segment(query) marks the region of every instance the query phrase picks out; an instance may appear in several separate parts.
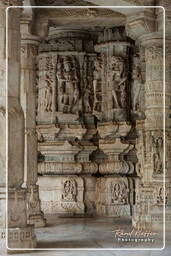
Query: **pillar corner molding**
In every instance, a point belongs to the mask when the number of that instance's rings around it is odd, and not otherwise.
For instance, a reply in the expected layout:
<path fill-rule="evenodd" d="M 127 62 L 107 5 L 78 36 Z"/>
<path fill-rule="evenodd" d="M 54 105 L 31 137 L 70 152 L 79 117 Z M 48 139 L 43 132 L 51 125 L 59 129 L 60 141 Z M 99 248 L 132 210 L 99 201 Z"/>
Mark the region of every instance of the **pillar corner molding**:
<path fill-rule="evenodd" d="M 137 14 L 127 16 L 126 23 L 126 27 L 127 35 L 133 39 L 133 40 L 137 40 L 142 34 L 146 34 L 150 33 L 155 32 L 155 22 L 154 11 L 153 9 L 149 9 L 136 13 Z"/>

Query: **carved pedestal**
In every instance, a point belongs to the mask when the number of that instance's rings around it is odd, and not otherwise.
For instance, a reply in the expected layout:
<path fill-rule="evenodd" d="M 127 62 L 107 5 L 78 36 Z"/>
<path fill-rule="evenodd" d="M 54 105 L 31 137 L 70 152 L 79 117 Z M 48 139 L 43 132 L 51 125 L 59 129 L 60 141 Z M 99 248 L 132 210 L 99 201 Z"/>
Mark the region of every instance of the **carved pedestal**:
<path fill-rule="evenodd" d="M 96 189 L 96 196 L 97 200 L 96 205 L 97 209 L 97 214 L 101 216 L 105 216 L 124 217 L 130 217 L 132 214 L 132 208 L 134 201 L 134 187 L 133 180 L 132 178 L 107 176 L 106 177 L 100 178 L 97 180 Z"/>
<path fill-rule="evenodd" d="M 122 216 L 132 216 L 132 209 L 134 202 L 134 192 L 135 180 L 131 177 L 127 177 L 131 174 L 134 174 L 135 168 L 133 162 L 129 161 L 126 157 L 131 150 L 132 150 L 134 146 L 125 141 L 125 143 L 120 140 L 127 135 L 131 128 L 131 126 L 126 124 L 125 122 L 121 122 L 117 124 L 107 123 L 99 124 L 98 127 L 99 135 L 102 137 L 99 141 L 99 147 L 105 154 L 107 156 L 105 161 L 101 162 L 99 166 L 99 172 L 105 176 L 98 179 L 96 186 L 96 195 L 97 201 L 96 206 L 98 215 L 119 217 Z"/>
<path fill-rule="evenodd" d="M 14 189 L 10 188 L 9 190 L 8 188 L 8 206 L 7 204 L 8 209 L 8 213 L 7 217 L 8 223 L 8 229 L 7 244 L 10 250 L 12 249 L 23 248 L 35 248 L 36 246 L 36 237 L 34 231 L 34 225 L 26 225 L 27 221 L 26 197 L 26 190 L 24 189 L 18 189 L 14 188 Z"/>

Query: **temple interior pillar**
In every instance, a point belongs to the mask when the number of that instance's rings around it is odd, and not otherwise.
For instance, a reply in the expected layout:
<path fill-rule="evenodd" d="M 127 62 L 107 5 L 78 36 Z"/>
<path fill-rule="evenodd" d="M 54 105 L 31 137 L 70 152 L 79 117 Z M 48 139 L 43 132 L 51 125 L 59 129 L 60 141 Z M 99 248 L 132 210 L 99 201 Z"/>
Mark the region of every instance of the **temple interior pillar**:
<path fill-rule="evenodd" d="M 23 12 L 21 22 L 21 104 L 23 109 L 25 122 L 25 144 L 24 167 L 24 185 L 27 190 L 27 209 L 28 223 L 33 224 L 37 227 L 45 226 L 45 220 L 42 212 L 40 206 L 39 192 L 37 183 L 37 143 L 36 120 L 36 58 L 40 41 L 39 37 L 35 35 L 31 34 L 31 21 L 28 17 L 28 12 L 26 18 L 24 18 L 24 10 Z"/>
<path fill-rule="evenodd" d="M 168 189 L 170 182 L 169 174 L 170 164 L 170 124 L 169 126 L 170 120 L 170 87 L 169 89 L 170 73 L 169 69 L 170 57 L 169 40 L 168 33 L 166 33 L 166 84 L 164 85 L 164 72 L 163 67 L 164 63 L 163 46 L 163 8 L 155 9 L 155 14 L 159 15 L 153 24 L 154 19 L 150 19 L 146 16 L 143 17 L 140 23 L 134 16 L 127 19 L 127 29 L 132 38 L 136 40 L 144 52 L 145 66 L 144 78 L 145 84 L 144 97 L 145 95 L 145 117 L 144 121 L 137 121 L 136 126 L 138 137 L 136 141 L 136 145 L 138 161 L 137 167 L 139 179 L 136 188 L 136 201 L 133 213 L 133 225 L 137 228 L 149 228 L 162 230 L 164 221 L 164 206 L 166 210 L 166 221 L 168 218 L 168 224 L 166 227 L 168 228 L 170 224 L 169 202 Z M 165 85 L 165 118 L 164 115 L 164 87 Z M 144 31 L 142 36 L 140 32 L 140 26 Z M 166 155 L 164 160 L 164 146 Z M 165 131 L 164 128 L 164 117 L 165 119 Z M 164 183 L 164 178 L 165 176 L 166 186 Z"/>
<path fill-rule="evenodd" d="M 20 103 L 20 17 L 21 9 L 17 8 L 12 8 L 8 10 L 8 38 L 6 38 L 6 20 L 5 22 L 6 14 L 6 6 L 15 4 L 20 5 L 20 1 L 15 2 L 11 1 L 1 1 L 0 15 L 1 23 L 1 54 L 0 58 L 1 62 L 1 81 L 2 94 L 1 95 L 1 136 L 2 134 L 1 153 L 2 164 L 1 175 L 2 200 L 0 200 L 1 204 L 1 226 L 4 231 L 1 232 L 1 238 L 6 238 L 5 229 L 7 223 L 8 229 L 8 248 L 32 248 L 36 246 L 36 238 L 34 233 L 34 229 L 32 225 L 27 225 L 26 194 L 26 190 L 22 188 L 24 177 L 24 118 L 22 109 Z M 7 205 L 8 213 L 6 216 L 6 195 L 4 189 L 6 184 L 8 187 L 8 200 Z M 8 58 L 7 67 L 7 81 L 5 78 L 6 59 Z M 7 52 L 5 52 L 6 42 L 7 44 Z M 6 100 L 8 97 L 8 107 L 6 104 Z M 5 87 L 6 82 L 7 83 L 7 91 Z M 7 175 L 7 185 L 6 182 L 6 173 Z M 7 123 L 5 122 L 7 117 Z M 7 135 L 6 131 L 7 128 Z"/>

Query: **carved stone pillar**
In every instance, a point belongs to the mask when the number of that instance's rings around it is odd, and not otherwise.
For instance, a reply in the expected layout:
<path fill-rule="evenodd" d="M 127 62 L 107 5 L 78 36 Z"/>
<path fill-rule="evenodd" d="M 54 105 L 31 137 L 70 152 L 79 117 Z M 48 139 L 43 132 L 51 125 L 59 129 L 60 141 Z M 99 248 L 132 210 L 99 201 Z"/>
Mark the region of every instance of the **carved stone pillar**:
<path fill-rule="evenodd" d="M 20 103 L 20 56 L 19 52 L 20 46 L 20 14 L 21 10 L 16 8 L 8 10 L 8 40 L 5 35 L 6 25 L 5 19 L 6 17 L 6 7 L 9 5 L 20 5 L 22 1 L 4 1 L 0 0 L 0 17 L 1 43 L 0 60 L 1 74 L 0 113 L 0 119 L 1 142 L 0 155 L 1 162 L 0 175 L 1 179 L 0 186 L 1 190 L 0 197 L 0 207 L 1 213 L 0 230 L 2 244 L 5 244 L 2 239 L 6 237 L 5 230 L 6 223 L 5 221 L 7 217 L 8 231 L 8 249 L 15 248 L 34 248 L 36 245 L 36 239 L 34 233 L 34 229 L 32 225 L 27 225 L 26 202 L 26 190 L 21 187 L 23 182 L 24 168 L 24 125 L 23 112 Z M 8 94 L 8 114 L 6 117 L 6 103 L 5 76 L 6 58 L 8 58 L 8 66 L 7 70 L 8 74 L 7 78 Z M 8 170 L 7 179 L 8 177 L 8 215 L 6 215 L 6 195 L 5 191 L 6 179 L 6 170 Z M 8 129 L 8 146 L 6 142 L 6 129 Z M 7 57 L 5 51 L 6 43 L 8 48 Z M 8 127 L 6 127 L 6 118 L 8 118 Z M 8 163 L 6 167 L 6 158 L 8 158 Z M 6 147 L 8 154 L 6 157 Z"/>
<path fill-rule="evenodd" d="M 137 174 L 140 178 L 136 188 L 136 202 L 133 214 L 133 225 L 138 228 L 144 228 L 163 229 L 164 211 L 164 202 L 165 200 L 166 217 L 166 221 L 170 219 L 169 185 L 170 151 L 170 131 L 169 124 L 170 120 L 169 116 L 170 98 L 171 97 L 169 85 L 170 77 L 170 60 L 169 39 L 166 35 L 166 73 L 165 116 L 165 120 L 166 126 L 164 139 L 164 128 L 163 123 L 164 119 L 163 106 L 164 101 L 163 64 L 163 49 L 162 16 L 163 9 L 151 9 L 151 18 L 147 15 L 143 16 L 143 15 L 128 17 L 127 22 L 127 30 L 129 35 L 140 44 L 141 47 L 144 47 L 145 53 L 145 63 L 146 67 L 145 76 L 145 120 L 136 121 L 136 128 L 139 135 L 136 145 L 138 161 L 137 168 Z M 166 190 L 164 195 L 165 187 L 163 181 L 165 175 L 166 181 Z M 166 146 L 166 156 L 164 161 L 164 146 Z M 153 13 L 158 14 L 157 19 L 154 19 Z M 167 33 L 170 30 L 166 29 Z M 167 228 L 169 227 L 169 221 L 168 223 Z"/>
<path fill-rule="evenodd" d="M 24 184 L 27 189 L 27 204 L 28 224 L 33 224 L 37 227 L 45 226 L 45 220 L 40 208 L 40 201 L 39 196 L 38 185 L 36 185 L 37 179 L 37 144 L 36 121 L 36 65 L 35 61 L 37 54 L 39 42 L 40 41 L 38 37 L 31 34 L 29 30 L 30 26 L 30 21 L 24 21 L 22 18 L 21 25 L 21 104 L 24 112 L 25 122 L 25 164 L 24 171 L 25 169 L 24 180 Z"/>
<path fill-rule="evenodd" d="M 158 0 L 157 4 L 164 7 L 165 9 L 165 40 L 166 44 L 165 45 L 165 113 L 166 111 L 165 120 L 166 124 L 165 137 L 165 156 L 166 178 L 166 187 L 165 185 L 166 193 L 166 203 L 165 207 L 166 211 L 166 229 L 170 230 L 171 222 L 171 136 L 170 121 L 171 107 L 170 109 L 171 95 L 171 63 L 171 2 L 168 0 Z M 163 9 L 159 8 L 157 13 L 158 29 L 159 31 L 163 31 Z"/>
<path fill-rule="evenodd" d="M 166 219 L 170 220 L 169 182 L 170 154 L 170 131 L 169 118 L 170 110 L 169 110 L 171 94 L 169 86 L 170 77 L 168 68 L 170 67 L 170 56 L 168 50 L 166 61 L 166 70 L 165 105 L 165 116 L 164 118 L 163 106 L 164 92 L 163 59 L 163 41 L 162 34 L 158 33 L 154 33 L 150 34 L 147 34 L 139 38 L 141 44 L 145 49 L 146 74 L 145 91 L 145 114 L 146 118 L 143 126 L 139 127 L 139 136 L 137 145 L 138 149 L 138 155 L 141 154 L 139 150 L 144 151 L 139 160 L 140 165 L 141 183 L 138 189 L 137 186 L 137 199 L 133 219 L 134 226 L 141 228 L 147 228 L 162 229 L 163 227 L 164 211 L 164 204 L 165 202 L 166 215 Z M 164 128 L 163 123 L 165 117 L 165 141 L 164 138 Z M 166 151 L 165 160 L 164 157 L 164 145 Z M 166 186 L 164 186 L 164 176 L 165 174 Z M 166 39 L 166 47 L 168 42 Z M 169 221 L 167 227 L 169 227 Z"/>
<path fill-rule="evenodd" d="M 4 2 L 6 1 L 0 1 L 0 32 L 2 36 L 1 35 L 0 42 L 0 131 L 1 137 L 0 135 L 1 140 L 0 147 L 0 237 L 1 235 L 0 244 L 0 248 L 4 247 L 5 249 L 5 231 L 6 211 L 6 153 L 5 155 L 6 149 L 6 118 L 6 90 L 5 92 L 6 84 L 6 74 L 5 69 L 6 65 L 5 46 L 5 25 L 6 27 L 5 20 L 5 7 Z"/>
<path fill-rule="evenodd" d="M 163 135 L 163 64 L 163 56 L 162 35 L 155 33 L 147 34 L 139 38 L 142 46 L 145 47 L 146 78 L 145 87 L 145 121 L 142 129 L 139 129 L 139 145 L 143 139 L 143 149 L 144 153 L 142 156 L 144 160 L 140 167 L 140 172 L 142 175 L 142 183 L 137 191 L 137 207 L 134 208 L 133 225 L 139 228 L 162 228 L 163 218 L 163 180 L 164 176 L 163 155 L 164 144 Z M 140 150 L 141 147 L 137 148 Z"/>

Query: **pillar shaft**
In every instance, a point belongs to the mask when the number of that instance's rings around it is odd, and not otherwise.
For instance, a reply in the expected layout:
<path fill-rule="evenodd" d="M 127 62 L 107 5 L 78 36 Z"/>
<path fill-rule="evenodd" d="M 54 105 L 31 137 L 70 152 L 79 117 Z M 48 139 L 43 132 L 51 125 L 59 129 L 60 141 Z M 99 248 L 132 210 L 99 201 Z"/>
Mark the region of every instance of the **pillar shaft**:
<path fill-rule="evenodd" d="M 39 38 L 29 33 L 29 22 L 22 22 L 21 25 L 22 34 L 21 35 L 21 104 L 24 112 L 25 124 L 25 149 L 24 180 L 24 184 L 27 189 L 27 198 L 28 220 L 28 224 L 33 224 L 37 227 L 45 226 L 45 220 L 42 213 L 40 209 L 40 202 L 38 188 L 36 184 L 37 180 L 37 144 L 36 121 L 36 59 L 38 48 L 39 42 Z"/>
<path fill-rule="evenodd" d="M 6 8 L 8 4 L 13 5 L 20 5 L 22 1 L 0 1 L 0 28 L 2 32 L 1 41 L 2 42 L 0 54 L 0 63 L 5 67 L 6 58 L 8 61 L 7 70 L 3 69 L 1 73 L 1 84 L 2 94 L 0 104 L 1 114 L 1 126 L 5 130 L 7 130 L 7 138 L 3 131 L 1 134 L 3 142 L 0 151 L 2 167 L 3 167 L 0 171 L 0 176 L 3 177 L 1 181 L 1 186 L 8 185 L 8 214 L 6 217 L 6 194 L 4 188 L 1 192 L 0 205 L 3 223 L 1 220 L 1 238 L 5 238 L 5 221 L 7 218 L 8 230 L 8 245 L 9 249 L 16 248 L 32 248 L 36 246 L 36 242 L 33 226 L 27 226 L 26 201 L 26 190 L 21 188 L 24 180 L 24 117 L 20 102 L 20 18 L 21 8 L 12 8 L 8 10 L 8 24 L 7 39 L 5 34 L 6 28 Z M 7 111 L 6 108 L 6 99 L 8 98 Z M 7 169 L 7 178 L 8 184 L 6 184 L 6 171 Z M 6 117 L 8 122 L 7 121 L 8 126 L 6 126 Z M 7 43 L 7 53 L 5 51 Z M 7 91 L 6 88 L 6 81 L 7 83 Z M 6 75 L 7 80 L 4 79 Z M 5 164 L 8 159 L 7 165 Z M 6 154 L 6 150 L 7 148 L 7 156 Z"/>

